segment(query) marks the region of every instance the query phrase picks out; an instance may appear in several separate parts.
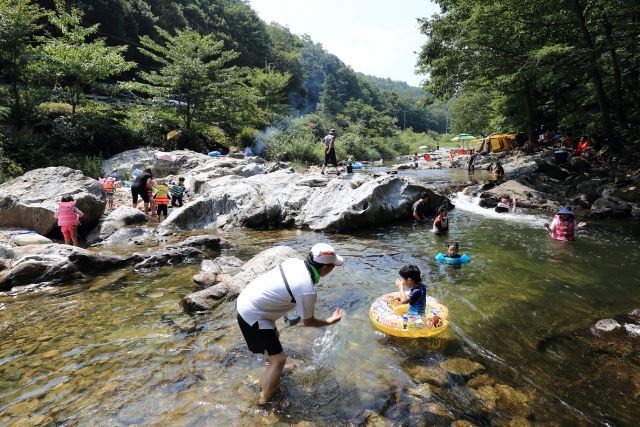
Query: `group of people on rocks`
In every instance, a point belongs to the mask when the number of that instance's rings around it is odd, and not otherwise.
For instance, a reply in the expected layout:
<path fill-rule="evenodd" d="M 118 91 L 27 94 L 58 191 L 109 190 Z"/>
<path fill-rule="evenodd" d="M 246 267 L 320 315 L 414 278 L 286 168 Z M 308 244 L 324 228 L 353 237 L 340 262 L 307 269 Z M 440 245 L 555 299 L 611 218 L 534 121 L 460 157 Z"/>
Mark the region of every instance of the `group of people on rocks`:
<path fill-rule="evenodd" d="M 142 173 L 137 175 L 134 179 L 131 185 L 132 203 L 133 208 L 138 208 L 138 196 L 142 199 L 144 206 L 144 212 L 156 218 L 157 222 L 161 222 L 161 216 L 168 217 L 169 202 L 171 201 L 171 207 L 182 207 L 184 194 L 186 193 L 185 181 L 184 177 L 179 177 L 177 182 L 169 182 L 161 179 L 156 181 L 153 179 L 151 170 L 147 169 Z"/>

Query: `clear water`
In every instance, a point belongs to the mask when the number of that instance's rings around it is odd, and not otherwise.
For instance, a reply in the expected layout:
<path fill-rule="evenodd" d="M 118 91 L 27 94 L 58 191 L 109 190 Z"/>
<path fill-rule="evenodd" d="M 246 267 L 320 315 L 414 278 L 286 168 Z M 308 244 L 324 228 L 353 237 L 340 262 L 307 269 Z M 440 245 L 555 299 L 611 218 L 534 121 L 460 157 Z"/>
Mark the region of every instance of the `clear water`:
<path fill-rule="evenodd" d="M 324 235 L 310 232 L 233 230 L 222 235 L 240 245 L 229 253 L 247 259 L 269 246 L 286 244 L 304 253 L 315 241 L 330 241 L 347 259 L 347 264 L 320 281 L 317 316 L 328 316 L 337 306 L 346 309 L 346 317 L 337 325 L 323 329 L 281 326 L 281 339 L 290 358 L 272 407 L 257 407 L 258 381 L 264 369 L 264 358 L 248 353 L 235 322 L 233 302 L 212 312 L 194 316 L 186 315 L 178 304 L 182 296 L 197 289 L 191 280 L 199 265 L 176 266 L 149 273 L 119 271 L 82 283 L 0 296 L 0 425 L 186 425 L 359 424 L 371 419 L 373 413 L 389 421 L 411 425 L 448 425 L 455 419 L 467 419 L 479 425 L 503 425 L 511 421 L 561 425 L 601 424 L 615 418 L 617 425 L 634 425 L 640 416 L 635 389 L 619 389 L 616 382 L 589 388 L 577 385 L 575 379 L 591 375 L 585 365 L 569 363 L 576 355 L 562 349 L 552 352 L 539 352 L 540 341 L 590 327 L 597 319 L 637 308 L 640 279 L 638 272 L 639 225 L 609 221 L 591 222 L 573 244 L 552 241 L 542 227 L 545 217 L 529 214 L 497 217 L 469 202 L 460 201 L 451 215 L 451 231 L 447 237 L 432 235 L 429 225 L 408 222 L 351 234 Z M 436 339 L 406 340 L 385 336 L 372 327 L 367 316 L 370 303 L 381 294 L 393 291 L 398 269 L 409 262 L 419 265 L 425 275 L 429 292 L 451 308 L 452 328 Z M 438 368 L 440 362 L 459 356 L 482 364 L 490 380 L 527 402 L 514 405 L 478 401 L 465 378 L 453 375 L 431 388 L 432 394 L 419 399 L 408 392 L 417 385 L 411 373 L 419 367 Z M 435 263 L 432 258 L 452 239 L 473 259 L 460 269 Z"/>

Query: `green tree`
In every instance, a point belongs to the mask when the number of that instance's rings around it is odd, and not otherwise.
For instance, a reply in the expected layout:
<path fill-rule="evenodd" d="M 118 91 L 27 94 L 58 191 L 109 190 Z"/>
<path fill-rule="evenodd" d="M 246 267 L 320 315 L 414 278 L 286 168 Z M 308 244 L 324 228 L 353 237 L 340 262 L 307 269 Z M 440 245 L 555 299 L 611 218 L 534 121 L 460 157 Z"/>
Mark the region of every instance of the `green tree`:
<path fill-rule="evenodd" d="M 44 15 L 43 10 L 36 5 L 32 5 L 29 0 L 0 0 L 0 72 L 9 80 L 12 115 L 19 124 L 23 119 L 24 112 L 22 102 L 23 94 L 31 82 L 32 70 L 31 66 L 35 60 L 34 45 L 36 33 L 42 28 L 38 22 Z"/>
<path fill-rule="evenodd" d="M 89 27 L 82 27 L 82 12 L 76 8 L 67 11 L 63 0 L 56 0 L 56 8 L 55 13 L 49 13 L 49 20 L 59 33 L 57 37 L 50 36 L 46 37 L 41 48 L 42 61 L 41 69 L 44 74 L 61 81 L 69 82 L 68 98 L 72 106 L 72 114 L 75 114 L 76 107 L 81 100 L 84 86 L 121 73 L 136 66 L 133 62 L 126 61 L 123 56 L 127 46 L 108 46 L 103 38 L 98 38 L 88 41 L 98 30 L 100 24 L 95 24 Z"/>
<path fill-rule="evenodd" d="M 142 53 L 161 64 L 160 70 L 140 73 L 140 76 L 149 83 L 138 87 L 164 99 L 172 98 L 176 100 L 177 113 L 181 118 L 186 129 L 191 130 L 195 120 L 201 123 L 208 123 L 213 121 L 215 117 L 223 116 L 234 102 L 232 96 L 244 82 L 243 77 L 237 67 L 227 65 L 239 56 L 236 52 L 223 49 L 224 42 L 215 40 L 211 34 L 203 36 L 190 29 L 176 31 L 174 35 L 156 26 L 157 31 L 163 40 L 162 44 L 145 35 L 140 40 Z"/>
<path fill-rule="evenodd" d="M 251 74 L 250 85 L 259 93 L 260 97 L 259 106 L 271 113 L 281 116 L 285 114 L 289 109 L 286 91 L 291 75 L 288 73 L 281 73 L 272 69 L 270 66 L 266 70 L 258 69 L 254 69 Z"/>

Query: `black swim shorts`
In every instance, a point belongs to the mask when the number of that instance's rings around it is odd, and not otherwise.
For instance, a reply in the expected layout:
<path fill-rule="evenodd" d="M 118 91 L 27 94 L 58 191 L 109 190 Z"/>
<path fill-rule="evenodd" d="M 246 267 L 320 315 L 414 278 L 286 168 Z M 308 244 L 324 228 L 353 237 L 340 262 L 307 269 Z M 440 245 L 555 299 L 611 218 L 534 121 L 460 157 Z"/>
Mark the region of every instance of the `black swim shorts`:
<path fill-rule="evenodd" d="M 258 322 L 256 322 L 252 325 L 249 325 L 238 313 L 237 320 L 248 347 L 251 352 L 258 354 L 264 354 L 265 350 L 270 355 L 274 355 L 284 352 L 278 337 L 277 329 L 259 329 Z"/>
<path fill-rule="evenodd" d="M 166 204 L 157 204 L 157 215 L 159 216 L 163 214 L 166 218 L 168 215 L 168 205 Z"/>
<path fill-rule="evenodd" d="M 330 165 L 337 166 L 337 161 L 335 149 L 331 149 L 328 153 L 325 153 L 325 157 L 324 164 L 325 166 Z"/>
<path fill-rule="evenodd" d="M 131 187 L 131 191 L 133 200 L 133 204 L 138 202 L 138 196 L 140 196 L 145 203 L 149 203 L 149 196 L 146 187 L 141 189 L 135 187 Z"/>

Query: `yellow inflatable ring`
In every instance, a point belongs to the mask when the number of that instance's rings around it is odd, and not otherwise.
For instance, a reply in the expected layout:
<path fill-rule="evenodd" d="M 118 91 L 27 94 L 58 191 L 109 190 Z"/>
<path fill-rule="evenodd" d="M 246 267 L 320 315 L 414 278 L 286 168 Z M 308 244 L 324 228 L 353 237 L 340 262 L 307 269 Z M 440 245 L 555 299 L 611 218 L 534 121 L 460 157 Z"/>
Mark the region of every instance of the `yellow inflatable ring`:
<path fill-rule="evenodd" d="M 450 322 L 449 312 L 448 308 L 433 298 L 428 296 L 426 298 L 425 312 L 422 316 L 406 315 L 408 308 L 408 304 L 399 304 L 398 298 L 400 294 L 397 292 L 383 295 L 375 300 L 372 304 L 369 312 L 369 316 L 374 326 L 381 331 L 387 334 L 400 337 L 415 338 L 434 336 L 444 331 L 448 326 Z M 403 317 L 407 318 L 405 323 Z"/>

